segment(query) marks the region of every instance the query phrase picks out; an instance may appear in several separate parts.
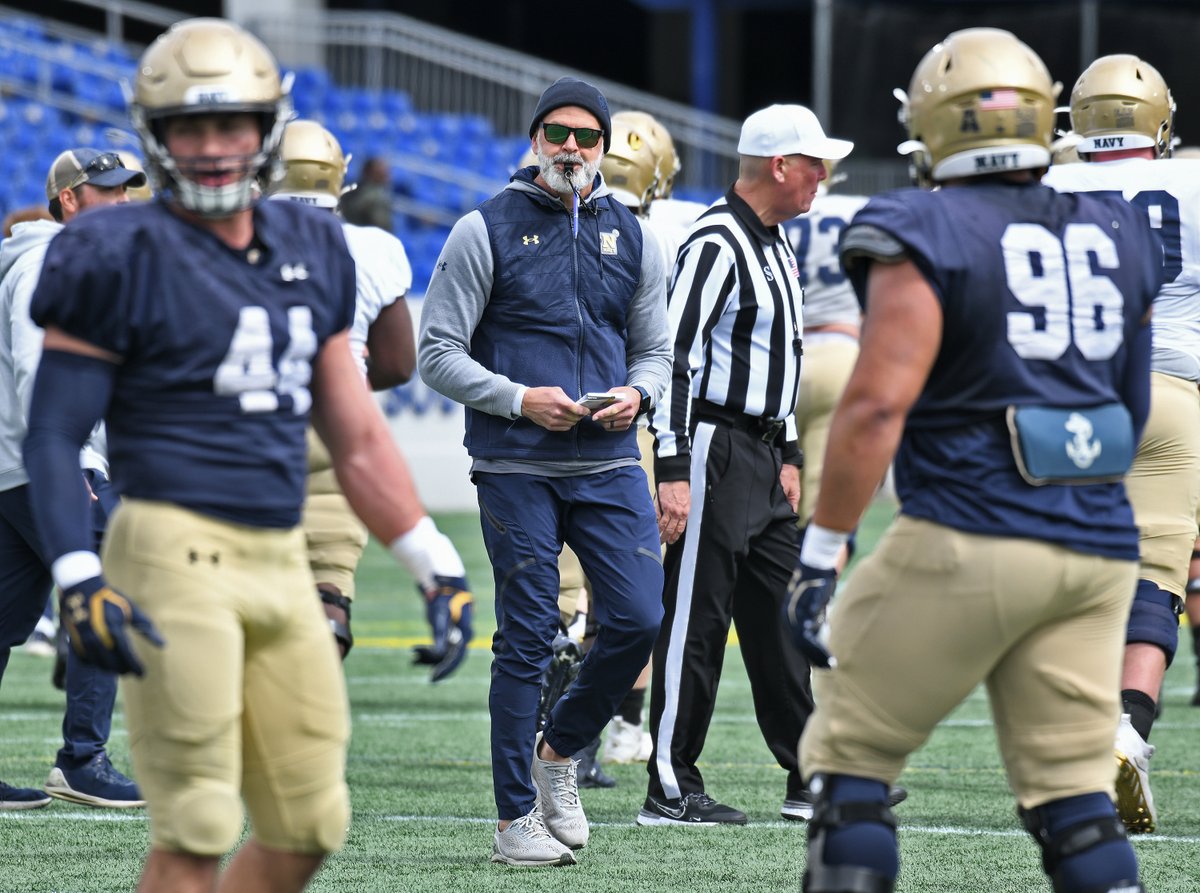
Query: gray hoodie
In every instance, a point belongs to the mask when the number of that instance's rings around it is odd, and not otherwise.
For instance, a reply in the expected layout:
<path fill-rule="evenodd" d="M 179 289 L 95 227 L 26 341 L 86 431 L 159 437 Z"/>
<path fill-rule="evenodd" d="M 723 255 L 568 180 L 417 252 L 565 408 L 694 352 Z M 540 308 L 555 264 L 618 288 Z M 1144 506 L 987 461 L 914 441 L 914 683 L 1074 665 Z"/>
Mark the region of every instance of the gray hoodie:
<path fill-rule="evenodd" d="M 27 430 L 27 415 L 35 377 L 42 350 L 43 331 L 30 320 L 30 304 L 40 275 L 48 244 L 63 227 L 60 223 L 41 220 L 15 224 L 12 236 L 0 243 L 0 493 L 28 483 L 22 456 L 22 443 Z M 81 467 L 107 472 L 103 428 L 100 424 L 81 453 Z"/>

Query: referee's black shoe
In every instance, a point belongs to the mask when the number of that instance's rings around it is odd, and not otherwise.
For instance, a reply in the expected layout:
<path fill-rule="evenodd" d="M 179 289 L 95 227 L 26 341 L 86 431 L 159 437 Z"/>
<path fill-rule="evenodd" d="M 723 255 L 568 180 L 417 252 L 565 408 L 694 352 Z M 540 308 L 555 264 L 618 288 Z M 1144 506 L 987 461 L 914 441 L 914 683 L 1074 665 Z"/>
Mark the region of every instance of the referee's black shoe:
<path fill-rule="evenodd" d="M 671 825 L 711 826 L 724 824 L 743 825 L 747 823 L 746 814 L 734 808 L 721 804 L 703 792 L 696 792 L 679 799 L 659 799 L 648 796 L 637 817 L 637 824 L 644 826 Z"/>
<path fill-rule="evenodd" d="M 781 809 L 781 816 L 785 819 L 792 821 L 807 821 L 812 818 L 814 807 L 813 797 L 806 788 L 797 794 L 789 794 Z M 905 788 L 895 785 L 890 788 L 887 801 L 889 808 L 897 805 L 907 799 L 908 793 Z"/>

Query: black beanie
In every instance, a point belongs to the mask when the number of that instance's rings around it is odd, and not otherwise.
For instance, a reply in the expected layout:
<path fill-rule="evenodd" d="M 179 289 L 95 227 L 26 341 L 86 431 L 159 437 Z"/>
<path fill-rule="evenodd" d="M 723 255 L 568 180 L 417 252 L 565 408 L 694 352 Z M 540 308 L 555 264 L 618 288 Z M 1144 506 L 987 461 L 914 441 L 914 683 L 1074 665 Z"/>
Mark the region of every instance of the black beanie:
<path fill-rule="evenodd" d="M 607 101 L 597 88 L 586 82 L 574 77 L 562 77 L 547 88 L 541 97 L 535 110 L 530 126 L 529 135 L 533 137 L 545 116 L 555 109 L 566 106 L 578 106 L 592 113 L 598 120 L 603 131 L 603 150 L 607 154 L 611 140 L 611 117 Z"/>

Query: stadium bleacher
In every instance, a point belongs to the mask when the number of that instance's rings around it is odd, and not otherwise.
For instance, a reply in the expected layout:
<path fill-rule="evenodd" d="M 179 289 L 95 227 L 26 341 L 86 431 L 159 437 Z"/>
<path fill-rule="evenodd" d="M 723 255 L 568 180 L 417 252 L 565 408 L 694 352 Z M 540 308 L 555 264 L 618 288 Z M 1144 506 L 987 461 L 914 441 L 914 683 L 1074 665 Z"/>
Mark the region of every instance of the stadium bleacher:
<path fill-rule="evenodd" d="M 419 112 L 406 92 L 339 86 L 320 68 L 296 68 L 293 93 L 297 115 L 321 122 L 337 136 L 346 152 L 353 155 L 349 181 L 354 182 L 365 158 L 385 157 L 391 165 L 393 186 L 400 206 L 395 216 L 394 231 L 404 242 L 414 270 L 414 292 L 422 294 L 451 222 L 501 187 L 528 146 L 527 135 L 494 135 L 490 121 L 482 116 Z M 0 216 L 24 206 L 44 204 L 44 174 L 56 155 L 69 144 L 138 151 L 131 130 L 110 125 L 126 113 L 121 81 L 132 78 L 136 58 L 127 49 L 101 40 L 73 39 L 51 31 L 35 18 L 0 19 L 0 142 L 9 168 L 0 183 Z M 470 176 L 455 175 L 469 169 Z"/>

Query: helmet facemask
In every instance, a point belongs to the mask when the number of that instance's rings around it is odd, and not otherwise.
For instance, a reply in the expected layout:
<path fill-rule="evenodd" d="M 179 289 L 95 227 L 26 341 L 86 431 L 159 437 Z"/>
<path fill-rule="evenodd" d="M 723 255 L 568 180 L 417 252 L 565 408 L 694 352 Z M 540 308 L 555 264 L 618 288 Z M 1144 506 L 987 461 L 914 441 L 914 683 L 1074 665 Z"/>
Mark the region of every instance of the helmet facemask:
<path fill-rule="evenodd" d="M 268 50 L 248 32 L 225 20 L 201 18 L 178 23 L 157 39 L 142 56 L 129 104 L 132 124 L 142 143 L 147 173 L 156 191 L 193 213 L 208 218 L 228 217 L 252 206 L 262 191 L 284 175 L 279 150 L 285 126 L 293 114 L 290 93 L 292 74 L 280 81 L 278 67 Z M 167 120 L 182 115 L 218 115 L 246 113 L 257 115 L 261 139 L 258 151 L 244 156 L 195 158 L 181 161 L 170 154 L 163 137 Z M 234 181 L 214 187 L 195 180 L 198 174 L 216 171 L 235 174 Z"/>

